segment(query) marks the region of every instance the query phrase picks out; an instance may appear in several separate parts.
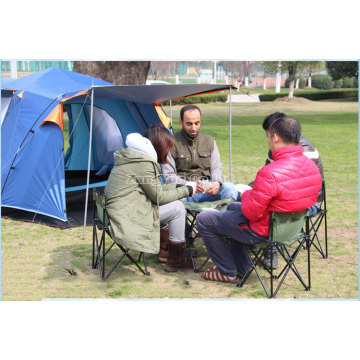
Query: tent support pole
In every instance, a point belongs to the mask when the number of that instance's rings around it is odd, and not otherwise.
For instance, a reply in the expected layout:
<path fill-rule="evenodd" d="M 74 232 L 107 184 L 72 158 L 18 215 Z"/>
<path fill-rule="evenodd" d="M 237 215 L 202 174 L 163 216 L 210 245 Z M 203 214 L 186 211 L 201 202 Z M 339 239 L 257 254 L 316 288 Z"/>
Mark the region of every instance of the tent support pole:
<path fill-rule="evenodd" d="M 229 154 L 229 181 L 232 181 L 232 87 L 230 84 L 229 99 L 230 100 L 229 103 L 230 103 L 229 112 L 230 120 L 229 118 L 230 128 L 230 135 Z"/>
<path fill-rule="evenodd" d="M 172 100 L 170 100 L 170 112 L 171 126 L 171 130 L 172 128 L 173 121 L 172 112 Z"/>
<path fill-rule="evenodd" d="M 94 92 L 94 88 L 92 88 L 91 93 L 91 104 L 90 119 L 89 140 L 88 164 L 87 175 L 86 195 L 85 202 L 84 222 L 83 233 L 83 239 L 85 239 L 86 224 L 87 214 L 88 200 L 89 188 L 90 170 L 92 141 L 92 137 L 93 119 L 93 112 Z"/>

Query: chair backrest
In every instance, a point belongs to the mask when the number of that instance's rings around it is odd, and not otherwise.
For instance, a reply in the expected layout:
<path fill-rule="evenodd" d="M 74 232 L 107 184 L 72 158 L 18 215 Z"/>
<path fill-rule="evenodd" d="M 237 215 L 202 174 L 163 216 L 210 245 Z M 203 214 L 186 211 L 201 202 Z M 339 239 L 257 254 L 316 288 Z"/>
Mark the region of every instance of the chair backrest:
<path fill-rule="evenodd" d="M 303 228 L 309 214 L 309 210 L 307 209 L 303 211 L 298 213 L 287 213 L 273 212 L 271 213 L 269 235 L 269 240 L 275 242 L 286 245 L 290 245 L 300 238 L 304 236 Z"/>
<path fill-rule="evenodd" d="M 93 192 L 93 199 L 95 203 L 96 207 L 97 215 L 101 222 L 106 226 L 109 224 L 109 219 L 106 210 L 106 202 L 105 195 L 100 193 L 98 190 L 94 189 Z M 105 222 L 104 219 L 104 213 L 105 215 Z"/>

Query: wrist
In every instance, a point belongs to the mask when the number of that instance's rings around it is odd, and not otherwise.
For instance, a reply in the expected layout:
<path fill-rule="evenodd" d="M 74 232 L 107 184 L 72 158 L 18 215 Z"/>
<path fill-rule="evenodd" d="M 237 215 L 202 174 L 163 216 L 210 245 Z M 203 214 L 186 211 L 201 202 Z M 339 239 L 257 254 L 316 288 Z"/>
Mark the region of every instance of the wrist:
<path fill-rule="evenodd" d="M 186 185 L 187 189 L 188 187 L 189 195 L 187 195 L 191 197 L 193 193 L 193 187 L 189 185 Z"/>

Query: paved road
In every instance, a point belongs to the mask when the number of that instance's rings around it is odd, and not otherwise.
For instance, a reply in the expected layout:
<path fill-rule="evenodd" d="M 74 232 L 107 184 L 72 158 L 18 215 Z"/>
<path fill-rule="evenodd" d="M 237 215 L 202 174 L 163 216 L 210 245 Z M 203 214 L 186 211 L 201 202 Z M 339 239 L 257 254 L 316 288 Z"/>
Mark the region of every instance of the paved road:
<path fill-rule="evenodd" d="M 231 97 L 233 103 L 238 102 L 260 102 L 258 94 L 251 94 L 247 95 L 245 94 L 237 95 L 233 95 L 233 93 Z M 227 101 L 228 103 L 229 101 L 229 96 Z"/>

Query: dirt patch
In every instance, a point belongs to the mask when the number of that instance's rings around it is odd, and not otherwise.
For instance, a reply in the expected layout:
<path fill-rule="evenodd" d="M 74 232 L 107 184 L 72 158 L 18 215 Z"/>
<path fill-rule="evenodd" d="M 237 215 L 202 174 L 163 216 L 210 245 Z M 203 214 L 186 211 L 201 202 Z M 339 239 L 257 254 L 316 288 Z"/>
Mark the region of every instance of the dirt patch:
<path fill-rule="evenodd" d="M 286 95 L 285 97 L 277 98 L 278 99 L 274 100 L 274 103 L 282 102 L 293 103 L 312 103 L 312 101 L 308 99 L 301 97 L 297 97 L 295 96 L 291 99 L 289 99 Z"/>

